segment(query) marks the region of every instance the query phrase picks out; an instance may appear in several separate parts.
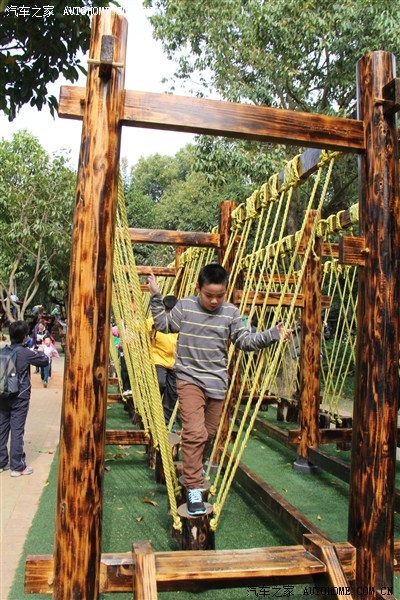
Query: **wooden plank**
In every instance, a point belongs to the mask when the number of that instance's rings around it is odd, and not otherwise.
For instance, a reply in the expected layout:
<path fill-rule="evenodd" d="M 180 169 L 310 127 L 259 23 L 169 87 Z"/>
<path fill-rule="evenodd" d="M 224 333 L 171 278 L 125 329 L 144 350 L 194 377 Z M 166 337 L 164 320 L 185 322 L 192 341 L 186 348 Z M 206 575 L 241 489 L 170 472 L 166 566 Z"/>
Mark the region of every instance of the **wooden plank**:
<path fill-rule="evenodd" d="M 369 251 L 369 250 L 366 246 L 364 237 L 348 236 L 342 236 L 339 241 L 339 262 L 346 265 L 363 266 L 365 265 L 365 258 Z"/>
<path fill-rule="evenodd" d="M 137 272 L 139 276 L 148 275 L 152 273 L 157 276 L 169 277 L 173 277 L 176 275 L 177 271 L 175 267 L 165 267 L 147 266 L 143 266 L 137 265 Z"/>
<path fill-rule="evenodd" d="M 149 442 L 149 437 L 144 430 L 106 430 L 106 444 L 111 445 L 147 445 Z"/>
<path fill-rule="evenodd" d="M 171 591 L 213 589 L 254 585 L 297 583 L 310 581 L 310 577 L 327 573 L 325 565 L 304 548 L 303 545 L 266 548 L 257 548 L 234 550 L 215 550 L 158 552 L 154 553 L 157 586 L 158 592 Z M 131 553 L 102 554 L 101 561 L 101 593 L 132 592 L 132 582 L 137 564 Z M 52 594 L 53 555 L 42 555 L 36 556 L 28 555 L 26 560 L 25 581 L 25 593 Z M 354 548 L 346 542 L 334 544 L 344 572 L 350 579 L 354 571 Z M 400 543 L 396 554 L 400 557 Z"/>
<path fill-rule="evenodd" d="M 75 199 L 69 286 L 67 347 L 74 350 L 68 352 L 65 368 L 59 451 L 55 538 L 54 597 L 59 599 L 76 598 L 99 598 L 104 465 L 105 415 L 107 396 L 107 374 L 110 334 L 110 314 L 114 241 L 119 169 L 120 133 L 119 119 L 124 85 L 125 69 L 113 67 L 110 80 L 99 78 L 99 65 L 91 64 L 89 68 Z M 127 20 L 110 10 L 103 15 L 93 15 L 90 58 L 99 61 L 102 35 L 111 35 L 114 39 L 114 61 L 125 63 L 127 32 Z"/>
<path fill-rule="evenodd" d="M 345 118 L 265 107 L 189 97 L 136 91 L 125 91 L 125 99 L 121 124 L 129 126 L 229 137 L 241 139 L 249 139 L 310 147 L 347 151 L 362 151 L 365 147 L 363 123 L 359 121 Z M 82 118 L 82 103 L 85 97 L 84 88 L 63 86 L 60 93 L 59 115 L 65 118 L 78 119 Z"/>
<path fill-rule="evenodd" d="M 319 559 L 326 565 L 328 578 L 330 584 L 333 588 L 346 590 L 346 597 L 352 600 L 353 596 L 351 592 L 351 588 L 348 579 L 344 573 L 335 548 L 334 544 L 328 543 L 325 539 L 315 535 L 304 535 L 304 545 L 307 550 Z M 352 580 L 355 576 L 356 555 L 355 548 L 350 545 L 353 551 L 353 575 Z M 336 594 L 338 598 L 344 594 Z"/>
<path fill-rule="evenodd" d="M 135 565 L 133 578 L 134 600 L 157 600 L 158 597 L 157 590 L 155 556 L 149 541 L 140 541 L 138 542 L 134 542 L 132 548 L 132 554 Z"/>
<path fill-rule="evenodd" d="M 375 98 L 380 96 L 383 87 L 395 77 L 395 57 L 388 52 L 372 52 L 361 59 L 357 66 L 357 91 L 359 118 L 364 119 L 367 144 L 366 152 L 360 157 L 360 235 L 365 237 L 365 246 L 370 250 L 365 257 L 365 265 L 359 269 L 357 324 L 357 367 L 353 411 L 353 432 L 349 516 L 349 540 L 357 549 L 357 567 L 356 586 L 368 586 L 376 589 L 393 584 L 393 561 L 394 509 L 397 424 L 397 402 L 399 395 L 399 303 L 400 223 L 399 219 L 400 207 L 399 171 L 396 118 L 384 115 L 382 106 L 376 104 Z"/>
<path fill-rule="evenodd" d="M 179 246 L 198 247 L 206 247 L 219 248 L 220 244 L 220 238 L 219 234 L 195 232 L 187 232 L 167 230 L 158 230 L 134 228 L 128 228 L 130 238 L 133 243 L 154 244 Z"/>

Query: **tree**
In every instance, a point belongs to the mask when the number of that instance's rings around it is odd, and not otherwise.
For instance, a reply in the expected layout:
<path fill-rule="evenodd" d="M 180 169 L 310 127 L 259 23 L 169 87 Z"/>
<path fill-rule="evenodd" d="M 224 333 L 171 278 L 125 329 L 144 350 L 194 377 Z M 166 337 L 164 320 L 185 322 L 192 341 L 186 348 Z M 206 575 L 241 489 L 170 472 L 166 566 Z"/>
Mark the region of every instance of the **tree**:
<path fill-rule="evenodd" d="M 378 49 L 399 53 L 400 43 L 397 34 L 400 22 L 400 0 L 382 0 L 376 3 L 369 0 L 334 0 L 327 2 L 288 0 L 145 0 L 144 5 L 155 12 L 150 18 L 156 38 L 160 39 L 169 57 L 179 59 L 176 77 L 187 81 L 194 73 L 200 73 L 203 88 L 213 88 L 223 99 L 315 112 L 345 112 L 353 109 L 355 98 L 355 64 L 365 53 Z"/>
<path fill-rule="evenodd" d="M 40 145 L 37 139 L 23 129 L 15 134 L 11 141 L 1 140 L 0 152 L 0 304 L 9 320 L 13 319 L 12 308 L 17 309 L 17 316 L 22 318 L 27 308 L 40 289 L 48 296 L 64 297 L 67 288 L 72 227 L 73 201 L 76 182 L 76 174 L 68 165 L 68 158 L 59 153 L 50 157 Z M 15 305 L 9 300 L 12 293 L 19 297 L 21 305 Z"/>
<path fill-rule="evenodd" d="M 46 6 L 39 7 L 34 3 L 27 3 L 22 0 L 2 1 L 0 7 L 0 109 L 8 115 L 9 120 L 13 120 L 21 107 L 28 102 L 39 109 L 48 103 L 52 116 L 58 105 L 57 99 L 46 91 L 48 84 L 57 80 L 61 74 L 70 82 L 74 82 L 78 79 L 79 71 L 86 74 L 86 70 L 81 66 L 82 54 L 88 50 L 90 41 L 90 10 L 104 7 L 119 6 L 118 2 L 107 0 L 76 0 L 72 3 L 65 0 L 54 0 Z"/>
<path fill-rule="evenodd" d="M 356 106 L 355 67 L 357 60 L 370 51 L 381 49 L 400 55 L 400 40 L 398 34 L 400 23 L 400 0 L 334 0 L 327 2 L 288 0 L 145 0 L 144 6 L 152 9 L 150 18 L 156 39 L 160 39 L 169 58 L 176 60 L 178 66 L 172 83 L 179 81 L 197 94 L 217 93 L 225 100 L 317 113 L 350 115 Z M 334 203 L 327 211 L 342 209 L 354 201 L 354 186 L 349 184 L 355 179 L 354 163 L 349 160 L 350 168 L 342 169 L 342 174 L 334 179 Z M 260 152 L 268 152 L 269 147 L 257 146 Z M 209 154 L 203 153 L 202 160 L 208 160 Z M 214 142 L 214 148 L 218 149 L 219 142 Z M 294 155 L 291 149 L 286 157 Z"/>

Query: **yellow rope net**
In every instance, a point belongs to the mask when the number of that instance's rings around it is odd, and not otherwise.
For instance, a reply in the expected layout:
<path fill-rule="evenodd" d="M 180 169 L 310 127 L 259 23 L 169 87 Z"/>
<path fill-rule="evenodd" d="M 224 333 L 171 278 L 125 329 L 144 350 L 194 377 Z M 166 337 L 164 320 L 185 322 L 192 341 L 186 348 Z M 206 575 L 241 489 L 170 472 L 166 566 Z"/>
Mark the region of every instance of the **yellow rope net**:
<path fill-rule="evenodd" d="M 181 530 L 181 521 L 177 511 L 176 497 L 179 487 L 174 467 L 167 429 L 166 430 L 162 403 L 151 348 L 141 289 L 128 229 L 128 225 L 122 189 L 120 184 L 119 189 L 116 237 L 114 255 L 112 308 L 119 332 L 132 390 L 134 406 L 142 421 L 145 432 L 151 436 L 155 448 L 160 451 L 165 477 L 171 513 L 174 529 Z"/>
<path fill-rule="evenodd" d="M 351 234 L 358 221 L 357 209 L 353 206 L 345 215 L 341 212 L 325 220 L 321 219 L 322 208 L 327 197 L 333 168 L 338 154 L 323 151 L 317 169 L 308 182 L 310 189 L 301 228 L 294 234 L 288 235 L 290 217 L 296 209 L 299 188 L 303 183 L 300 155 L 287 163 L 283 175 L 274 175 L 233 211 L 229 243 L 222 264 L 227 266 L 229 261 L 230 278 L 227 300 L 235 303 L 250 326 L 262 331 L 282 321 L 286 328 L 296 329 L 301 320 L 304 274 L 309 256 L 322 261 L 322 293 L 330 297 L 329 305 L 320 316 L 322 322 L 331 318 L 334 306 L 336 323 L 333 336 L 328 340 L 322 337 L 322 364 L 321 385 L 324 405 L 339 423 L 340 405 L 346 379 L 353 369 L 355 360 L 355 318 L 357 302 L 356 270 L 339 264 L 337 258 L 337 236 Z M 211 494 L 215 497 L 212 529 L 216 528 L 236 472 L 263 401 L 271 396 L 289 401 L 297 400 L 300 341 L 295 333 L 287 343 L 282 341 L 267 349 L 250 354 L 228 348 L 230 382 L 206 477 L 212 479 Z M 119 327 L 133 392 L 135 408 L 142 418 L 143 424 L 161 450 L 174 527 L 180 528 L 174 495 L 179 489 L 171 456 L 145 319 L 149 306 L 148 294 L 141 292 L 121 193 L 117 232 L 113 310 Z M 194 294 L 201 266 L 216 260 L 215 250 L 203 248 L 189 248 L 181 255 L 175 278 L 167 277 L 157 278 L 162 295 L 173 294 L 179 297 Z M 319 237 L 324 241 L 324 256 L 315 255 L 316 241 Z M 211 475 L 213 462 L 218 452 L 219 466 L 215 475 Z M 177 406 L 171 419 L 170 426 L 175 420 Z"/>

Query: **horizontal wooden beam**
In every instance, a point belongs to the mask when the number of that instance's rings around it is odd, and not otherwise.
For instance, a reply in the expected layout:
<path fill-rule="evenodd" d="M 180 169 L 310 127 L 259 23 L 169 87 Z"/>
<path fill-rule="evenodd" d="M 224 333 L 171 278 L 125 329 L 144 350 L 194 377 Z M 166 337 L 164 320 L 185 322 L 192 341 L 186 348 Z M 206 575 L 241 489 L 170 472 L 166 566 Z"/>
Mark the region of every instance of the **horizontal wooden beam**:
<path fill-rule="evenodd" d="M 227 550 L 154 552 L 157 590 L 161 592 L 169 591 L 213 589 L 271 584 L 298 583 L 309 581 L 310 577 L 326 573 L 326 566 L 300 545 L 288 546 Z M 132 594 L 134 586 L 133 581 L 136 563 L 131 553 L 116 553 L 114 554 L 102 554 L 100 569 L 100 593 L 112 593 L 123 592 Z M 53 585 L 53 557 L 49 555 L 27 555 L 26 563 L 24 593 L 29 594 L 51 594 Z M 333 544 L 342 567 L 347 576 L 352 578 L 354 574 L 354 548 L 347 542 Z"/>
<path fill-rule="evenodd" d="M 362 121 L 338 117 L 221 101 L 182 96 L 135 91 L 125 91 L 124 107 L 121 121 L 123 125 L 138 127 L 247 139 L 318 148 L 357 152 L 365 149 L 364 126 Z M 61 118 L 82 119 L 85 101 L 85 87 L 62 86 L 58 113 Z"/>
<path fill-rule="evenodd" d="M 319 444 L 326 444 L 338 442 L 351 442 L 352 434 L 352 429 L 338 428 L 334 428 L 330 429 L 319 429 Z M 301 436 L 301 429 L 293 429 L 288 432 L 290 442 L 296 444 L 300 442 Z"/>
<path fill-rule="evenodd" d="M 137 265 L 137 272 L 139 276 L 148 275 L 152 273 L 156 276 L 173 277 L 176 275 L 176 267 L 165 267 L 145 266 L 141 266 Z"/>
<path fill-rule="evenodd" d="M 253 290 L 247 293 L 247 299 L 246 303 L 252 305 L 259 305 L 276 306 L 280 304 L 283 306 L 291 306 L 293 303 L 296 307 L 303 308 L 304 306 L 304 295 L 299 293 L 294 301 L 294 294 L 290 293 L 284 294 L 282 299 L 282 294 L 278 292 L 269 292 L 261 291 L 256 294 Z M 233 295 L 233 304 L 240 304 L 244 294 L 244 290 L 234 290 Z M 322 296 L 322 308 L 326 308 L 330 307 L 330 296 Z"/>
<path fill-rule="evenodd" d="M 133 243 L 154 244 L 193 247 L 207 247 L 220 248 L 220 238 L 219 234 L 195 232 L 188 232 L 164 230 L 160 230 L 133 228 L 129 228 L 129 232 L 130 238 Z"/>
<path fill-rule="evenodd" d="M 142 430 L 106 430 L 106 445 L 147 445 L 150 439 L 146 432 Z"/>

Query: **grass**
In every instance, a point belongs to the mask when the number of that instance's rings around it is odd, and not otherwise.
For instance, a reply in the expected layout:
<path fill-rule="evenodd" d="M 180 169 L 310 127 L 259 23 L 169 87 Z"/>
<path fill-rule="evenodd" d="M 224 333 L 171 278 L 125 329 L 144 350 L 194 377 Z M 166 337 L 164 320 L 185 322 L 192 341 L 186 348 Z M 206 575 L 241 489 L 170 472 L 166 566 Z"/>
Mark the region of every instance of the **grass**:
<path fill-rule="evenodd" d="M 129 552 L 133 541 L 146 539 L 150 540 L 155 551 L 180 549 L 170 534 L 171 521 L 167 513 L 167 499 L 165 486 L 155 483 L 154 472 L 147 467 L 147 457 L 142 446 L 121 447 L 106 446 L 106 469 L 105 475 L 102 552 Z M 303 476 L 292 469 L 294 453 L 257 432 L 250 441 L 243 457 L 245 463 L 335 541 L 346 541 L 347 534 L 348 485 L 325 473 L 314 476 Z M 272 516 L 267 514 L 258 507 L 257 500 L 235 485 L 223 510 L 220 524 L 216 534 L 216 547 L 229 549 L 287 545 L 293 543 Z M 53 549 L 55 502 L 57 475 L 57 460 L 55 459 L 50 471 L 48 485 L 44 489 L 38 510 L 27 537 L 22 558 L 8 600 L 21 600 L 25 597 L 35 600 L 44 600 L 50 596 L 38 595 L 23 596 L 24 561 L 27 554 L 51 554 Z M 239 588 L 232 590 L 209 590 L 202 592 L 167 592 L 159 594 L 160 600 L 212 600 L 256 598 L 269 595 L 277 597 L 289 596 L 297 600 L 304 597 L 304 585 L 285 590 L 279 583 L 274 587 Z M 107 411 L 107 427 L 114 429 L 131 427 L 126 414 L 120 405 L 111 405 Z M 106 594 L 101 596 L 101 600 L 131 600 L 133 594 Z M 400 583 L 396 577 L 395 596 L 399 597 Z M 396 519 L 396 538 L 400 538 L 400 525 Z M 269 418 L 273 418 L 273 411 L 269 411 Z M 307 594 L 311 600 L 313 595 Z"/>

